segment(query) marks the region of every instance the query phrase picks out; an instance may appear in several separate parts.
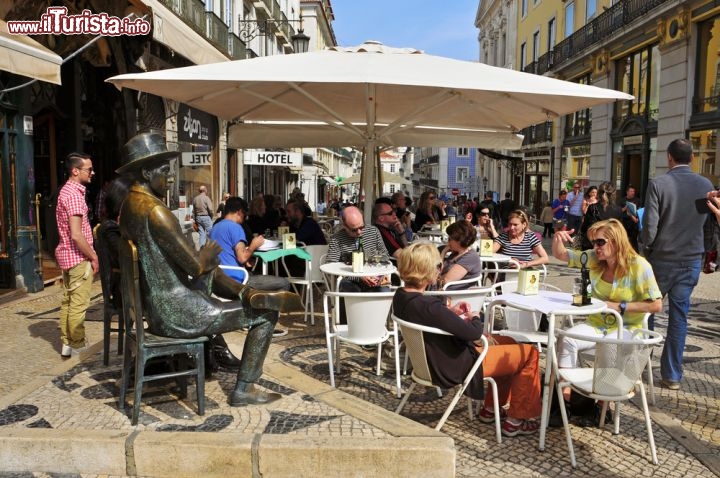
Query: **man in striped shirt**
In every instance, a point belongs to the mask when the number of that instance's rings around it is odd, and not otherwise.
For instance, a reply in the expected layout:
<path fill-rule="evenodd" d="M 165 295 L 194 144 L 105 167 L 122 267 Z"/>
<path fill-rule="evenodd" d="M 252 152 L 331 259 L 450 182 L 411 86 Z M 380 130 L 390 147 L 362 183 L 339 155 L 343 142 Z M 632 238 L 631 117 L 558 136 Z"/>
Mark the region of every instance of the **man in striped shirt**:
<path fill-rule="evenodd" d="M 368 259 L 374 256 L 382 256 L 385 261 L 389 256 L 381 235 L 377 227 L 365 224 L 361 211 L 356 206 L 349 206 L 343 209 L 341 217 L 341 226 L 332 237 L 329 244 L 325 262 L 341 262 L 357 248 L 361 237 L 365 258 Z M 371 277 L 349 278 L 342 279 L 339 285 L 339 292 L 378 292 L 389 291 L 387 287 L 383 285 L 385 276 L 369 276 Z M 341 301 L 340 316 L 340 324 L 346 324 L 346 318 L 344 305 Z"/>
<path fill-rule="evenodd" d="M 84 321 L 89 304 L 93 277 L 99 270 L 98 256 L 93 248 L 93 239 L 88 214 L 88 207 L 85 201 L 86 185 L 90 183 L 94 174 L 90 156 L 83 153 L 71 153 L 66 159 L 65 163 L 69 176 L 67 181 L 59 192 L 56 209 L 56 219 L 59 236 L 59 243 L 55 251 L 58 266 L 63 272 L 63 283 L 64 291 L 60 311 L 60 331 L 62 346 L 61 357 L 69 357 L 83 350 L 85 346 L 85 334 Z"/>

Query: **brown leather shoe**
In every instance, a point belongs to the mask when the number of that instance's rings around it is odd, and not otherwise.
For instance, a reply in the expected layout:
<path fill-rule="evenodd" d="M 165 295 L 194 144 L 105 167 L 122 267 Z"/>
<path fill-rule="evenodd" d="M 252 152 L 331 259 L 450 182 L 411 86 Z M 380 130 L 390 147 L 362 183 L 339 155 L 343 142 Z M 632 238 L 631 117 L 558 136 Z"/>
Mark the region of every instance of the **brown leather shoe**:
<path fill-rule="evenodd" d="M 252 386 L 249 390 L 244 392 L 235 390 L 230 396 L 229 403 L 232 406 L 257 405 L 262 405 L 271 403 L 282 398 L 282 395 L 277 393 L 261 391 Z"/>
<path fill-rule="evenodd" d="M 248 288 L 245 294 L 250 305 L 254 309 L 272 310 L 276 311 L 285 312 L 304 310 L 301 301 L 300 296 L 295 293 L 286 291 L 264 291 L 256 289 Z"/>

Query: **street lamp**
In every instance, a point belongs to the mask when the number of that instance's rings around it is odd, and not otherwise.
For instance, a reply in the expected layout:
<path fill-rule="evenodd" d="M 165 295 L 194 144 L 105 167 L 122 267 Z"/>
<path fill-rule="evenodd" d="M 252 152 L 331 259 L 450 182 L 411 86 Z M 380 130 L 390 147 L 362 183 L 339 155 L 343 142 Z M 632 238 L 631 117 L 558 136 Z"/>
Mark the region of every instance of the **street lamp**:
<path fill-rule="evenodd" d="M 483 189 L 483 193 L 486 193 L 487 191 L 488 179 L 487 177 L 483 177 L 482 179 Z"/>
<path fill-rule="evenodd" d="M 304 34 L 304 30 L 302 24 L 303 19 L 301 14 L 299 20 L 292 20 L 288 19 L 282 20 L 278 20 L 273 18 L 263 19 L 238 19 L 239 27 L 238 36 L 247 43 L 258 36 L 266 36 L 268 29 L 271 25 L 277 28 L 299 22 L 300 26 L 297 33 L 291 36 L 291 42 L 295 53 L 303 53 L 308 52 L 310 37 Z"/>

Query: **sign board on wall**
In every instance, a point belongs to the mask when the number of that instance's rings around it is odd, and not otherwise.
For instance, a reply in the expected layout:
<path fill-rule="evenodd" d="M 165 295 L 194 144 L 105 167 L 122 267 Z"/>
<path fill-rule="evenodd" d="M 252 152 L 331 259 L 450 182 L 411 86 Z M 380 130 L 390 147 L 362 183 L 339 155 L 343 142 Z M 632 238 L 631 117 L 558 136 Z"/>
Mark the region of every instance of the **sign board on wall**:
<path fill-rule="evenodd" d="M 211 166 L 211 152 L 183 152 L 181 155 L 181 166 Z"/>
<path fill-rule="evenodd" d="M 302 167 L 302 153 L 297 152 L 277 151 L 246 151 L 244 155 L 244 165 L 273 166 Z"/>
<path fill-rule="evenodd" d="M 180 104 L 178 108 L 177 118 L 178 122 L 178 141 L 196 144 L 203 144 L 212 146 L 217 142 L 218 123 L 215 117 L 207 113 L 190 107 L 184 104 Z"/>

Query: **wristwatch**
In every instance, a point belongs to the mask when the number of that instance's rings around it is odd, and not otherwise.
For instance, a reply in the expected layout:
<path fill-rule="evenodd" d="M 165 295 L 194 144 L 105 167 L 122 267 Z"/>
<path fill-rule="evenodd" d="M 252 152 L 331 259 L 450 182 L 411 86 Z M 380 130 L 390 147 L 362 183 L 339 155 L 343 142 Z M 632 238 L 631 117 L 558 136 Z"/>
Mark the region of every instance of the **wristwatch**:
<path fill-rule="evenodd" d="M 619 307 L 620 315 L 622 316 L 625 314 L 627 306 L 627 302 L 626 301 L 622 301 L 621 303 L 620 301 Z"/>

